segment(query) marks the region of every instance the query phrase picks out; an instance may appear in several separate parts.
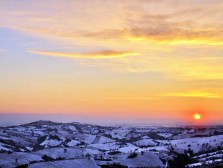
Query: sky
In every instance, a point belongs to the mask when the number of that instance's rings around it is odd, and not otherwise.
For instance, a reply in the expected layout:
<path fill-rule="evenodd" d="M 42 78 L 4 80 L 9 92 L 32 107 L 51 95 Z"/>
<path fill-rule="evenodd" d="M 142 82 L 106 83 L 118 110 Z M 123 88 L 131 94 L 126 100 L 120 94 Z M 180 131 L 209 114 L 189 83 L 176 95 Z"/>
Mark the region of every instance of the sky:
<path fill-rule="evenodd" d="M 159 122 L 193 122 L 193 114 L 198 113 L 202 115 L 202 122 L 209 123 L 223 123 L 223 0 L 217 0 L 93 0 L 24 0 L 20 1 L 14 0 L 0 0 L 0 7 L 0 123 L 5 120 L 5 116 L 10 116 L 7 120 L 23 120 L 25 116 L 33 120 L 41 118 L 60 120 L 62 116 L 67 116 L 65 120 L 99 121 L 144 122 L 154 121 Z"/>

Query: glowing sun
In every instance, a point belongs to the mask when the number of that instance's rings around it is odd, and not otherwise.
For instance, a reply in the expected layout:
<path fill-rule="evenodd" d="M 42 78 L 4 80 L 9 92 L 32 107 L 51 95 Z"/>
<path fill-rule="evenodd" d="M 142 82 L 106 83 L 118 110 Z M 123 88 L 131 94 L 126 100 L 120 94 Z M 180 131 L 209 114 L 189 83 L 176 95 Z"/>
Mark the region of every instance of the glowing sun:
<path fill-rule="evenodd" d="M 201 115 L 199 114 L 195 114 L 194 117 L 195 120 L 200 120 L 201 119 Z"/>

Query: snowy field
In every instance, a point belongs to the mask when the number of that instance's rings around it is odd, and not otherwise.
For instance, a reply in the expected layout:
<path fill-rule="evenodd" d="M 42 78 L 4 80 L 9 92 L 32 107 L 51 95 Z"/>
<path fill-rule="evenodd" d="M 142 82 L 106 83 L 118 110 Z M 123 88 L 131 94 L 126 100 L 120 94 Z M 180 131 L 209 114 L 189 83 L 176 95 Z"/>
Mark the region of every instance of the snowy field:
<path fill-rule="evenodd" d="M 117 126 L 104 126 L 75 123 L 56 123 L 49 121 L 39 121 L 17 126 L 0 127 L 0 168 L 11 168 L 19 166 L 24 166 L 33 168 L 54 167 L 62 167 L 66 168 L 71 166 L 80 168 L 82 167 L 91 168 L 114 164 L 130 167 L 166 167 L 173 162 L 178 162 L 177 158 L 180 156 L 186 157 L 188 161 L 184 166 L 191 167 L 207 165 L 209 166 L 222 163 L 223 151 L 223 126 L 198 127 L 194 126 L 182 127 L 157 127 Z"/>

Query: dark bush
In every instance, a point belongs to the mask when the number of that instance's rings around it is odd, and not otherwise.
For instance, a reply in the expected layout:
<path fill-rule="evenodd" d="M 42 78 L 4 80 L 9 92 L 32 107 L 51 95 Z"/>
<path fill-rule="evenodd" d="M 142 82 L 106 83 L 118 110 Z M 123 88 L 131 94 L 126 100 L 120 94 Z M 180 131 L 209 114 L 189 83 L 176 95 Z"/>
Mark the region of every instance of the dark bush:
<path fill-rule="evenodd" d="M 138 154 L 134 152 L 135 153 L 131 153 L 127 158 L 133 158 L 137 157 Z"/>
<path fill-rule="evenodd" d="M 23 164 L 25 165 L 20 165 L 15 168 L 28 168 L 28 164 Z"/>
<path fill-rule="evenodd" d="M 112 151 L 107 153 L 110 155 L 114 155 L 119 154 L 122 152 L 118 151 Z"/>
<path fill-rule="evenodd" d="M 186 154 L 178 154 L 175 158 L 174 156 L 174 160 L 170 160 L 169 163 L 169 167 L 174 168 L 185 168 L 186 165 L 198 162 L 196 160 L 191 158 Z"/>
<path fill-rule="evenodd" d="M 43 155 L 42 158 L 44 161 L 53 161 L 54 159 L 52 157 L 45 155 Z"/>

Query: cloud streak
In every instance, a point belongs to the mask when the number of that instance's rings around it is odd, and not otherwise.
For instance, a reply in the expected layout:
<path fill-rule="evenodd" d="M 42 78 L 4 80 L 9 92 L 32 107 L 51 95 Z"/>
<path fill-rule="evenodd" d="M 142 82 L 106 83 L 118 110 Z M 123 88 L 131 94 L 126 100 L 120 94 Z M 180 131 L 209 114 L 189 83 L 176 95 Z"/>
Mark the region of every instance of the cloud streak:
<path fill-rule="evenodd" d="M 184 92 L 180 93 L 175 93 L 165 94 L 161 96 L 168 97 L 183 97 L 188 98 L 186 97 L 191 98 L 208 98 L 212 99 L 221 98 L 221 96 L 217 94 L 213 93 L 201 92 Z"/>
<path fill-rule="evenodd" d="M 101 59 L 114 58 L 118 58 L 132 56 L 137 56 L 140 54 L 135 52 L 119 51 L 107 50 L 103 50 L 92 52 L 79 53 L 77 52 L 60 52 L 48 51 L 30 50 L 29 52 L 34 54 L 50 56 L 57 57 L 62 57 L 75 58 L 79 58 L 96 59 Z"/>
<path fill-rule="evenodd" d="M 136 43 L 139 41 L 143 41 L 152 43 L 166 44 L 177 45 L 175 44 L 198 45 L 223 45 L 223 36 L 222 23 L 211 19 L 210 16 L 215 17 L 216 20 L 222 13 L 221 7 L 216 7 L 209 9 L 199 8 L 195 8 L 183 9 L 176 11 L 168 13 L 149 13 L 146 11 L 139 11 L 133 12 L 129 9 L 130 10 L 129 15 L 134 17 L 127 17 L 125 20 L 125 26 L 121 28 L 117 29 L 105 29 L 97 32 L 83 32 L 79 34 L 84 37 L 88 38 L 109 39 L 119 39 L 128 40 Z M 209 15 L 208 17 L 203 15 L 208 13 Z M 199 19 L 202 17 L 207 20 Z M 190 16 L 193 15 L 193 17 Z"/>

